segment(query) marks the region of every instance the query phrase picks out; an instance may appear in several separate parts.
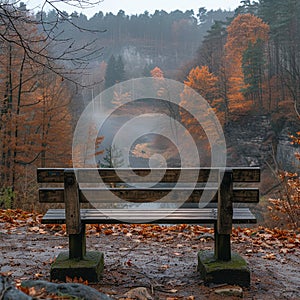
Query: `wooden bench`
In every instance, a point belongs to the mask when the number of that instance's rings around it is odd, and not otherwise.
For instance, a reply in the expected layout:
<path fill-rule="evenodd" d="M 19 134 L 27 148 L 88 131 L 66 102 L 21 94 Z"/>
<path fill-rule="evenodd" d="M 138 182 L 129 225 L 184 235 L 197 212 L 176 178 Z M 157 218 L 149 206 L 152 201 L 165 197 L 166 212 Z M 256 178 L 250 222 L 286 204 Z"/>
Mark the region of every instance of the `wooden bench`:
<path fill-rule="evenodd" d="M 255 223 L 256 219 L 248 207 L 236 207 L 235 203 L 257 203 L 259 199 L 259 189 L 252 184 L 260 182 L 260 168 L 231 168 L 221 169 L 213 168 L 190 169 L 170 168 L 166 169 L 161 177 L 162 169 L 141 169 L 70 169 L 44 168 L 37 170 L 37 179 L 40 184 L 39 193 L 39 201 L 43 203 L 65 203 L 65 209 L 48 209 L 41 222 L 47 224 L 66 224 L 67 232 L 69 236 L 69 251 L 59 255 L 51 269 L 51 279 L 65 280 L 66 276 L 72 277 L 76 276 L 91 281 L 98 281 L 101 277 L 103 266 L 103 253 L 86 251 L 85 232 L 85 224 L 155 223 L 160 224 L 214 224 L 214 252 L 200 251 L 198 258 L 198 269 L 206 282 L 225 282 L 231 284 L 238 284 L 246 286 L 250 284 L 250 274 L 245 261 L 231 251 L 230 235 L 232 230 L 232 223 L 240 224 Z M 95 206 L 101 205 L 101 209 L 90 208 L 82 209 L 80 204 L 91 202 Z M 156 208 L 138 208 L 141 203 L 155 203 Z M 209 204 L 203 202 L 202 195 L 210 198 Z M 90 262 L 88 267 L 83 262 Z M 102 184 L 98 184 L 100 176 Z M 191 178 L 196 178 L 196 184 Z M 130 202 L 135 207 L 130 207 Z"/>

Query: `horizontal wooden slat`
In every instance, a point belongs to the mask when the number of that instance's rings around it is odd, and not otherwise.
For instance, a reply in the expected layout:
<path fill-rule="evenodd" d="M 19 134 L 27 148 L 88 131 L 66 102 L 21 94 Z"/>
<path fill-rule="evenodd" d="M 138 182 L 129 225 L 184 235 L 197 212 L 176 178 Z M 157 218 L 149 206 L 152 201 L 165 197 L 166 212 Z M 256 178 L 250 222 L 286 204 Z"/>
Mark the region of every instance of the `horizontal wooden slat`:
<path fill-rule="evenodd" d="M 168 209 L 149 210 L 129 209 L 116 209 L 112 210 L 104 209 L 100 211 L 93 209 L 81 209 L 81 219 L 84 224 L 111 224 L 134 223 L 178 224 L 186 223 L 187 224 L 210 224 L 216 222 L 217 218 L 217 209 L 180 209 L 175 211 Z M 65 224 L 65 210 L 61 209 L 50 209 L 44 216 L 41 223 L 48 224 Z M 255 217 L 248 208 L 234 208 L 233 213 L 233 223 L 256 223 L 256 219 Z"/>
<path fill-rule="evenodd" d="M 260 193 L 258 188 L 233 188 L 233 202 L 236 203 L 259 203 Z"/>
<path fill-rule="evenodd" d="M 185 183 L 188 182 L 206 182 L 208 179 L 211 171 L 211 180 L 218 181 L 218 169 L 212 170 L 207 168 L 199 169 L 188 168 L 182 169 L 179 168 L 157 169 L 118 169 L 116 173 L 113 169 L 84 169 L 78 170 L 77 177 L 79 182 L 86 183 L 93 182 L 91 183 L 99 182 L 99 175 L 104 183 L 118 183 L 122 182 L 129 183 L 141 183 L 154 182 L 171 183 L 178 182 L 179 178 L 181 182 Z"/>
<path fill-rule="evenodd" d="M 232 168 L 233 176 L 233 182 L 260 182 L 260 168 L 258 167 L 250 167 L 248 168 Z"/>
<path fill-rule="evenodd" d="M 156 188 L 141 189 L 133 188 L 110 188 L 110 190 L 98 188 L 85 188 L 80 191 L 80 201 L 83 203 L 91 202 L 104 203 L 113 203 L 122 202 L 122 200 L 134 203 L 149 203 L 153 202 L 176 203 L 181 203 L 185 199 L 186 199 L 185 203 L 198 203 L 203 192 L 203 188 Z M 257 203 L 259 200 L 259 188 L 234 188 L 233 193 L 233 202 L 238 203 Z M 64 188 L 41 188 L 39 191 L 39 201 L 43 203 L 64 203 Z M 206 196 L 204 200 L 208 199 L 212 202 L 217 202 L 217 196 L 216 189 L 212 188 L 210 189 L 206 189 Z"/>
<path fill-rule="evenodd" d="M 114 169 L 108 168 L 102 168 L 98 169 L 76 169 L 78 182 L 83 183 L 99 183 L 99 175 L 104 183 L 117 183 L 124 182 L 128 183 L 149 182 L 163 182 L 168 183 L 177 182 L 181 174 L 181 182 L 187 182 L 194 181 L 193 178 L 197 178 L 197 182 L 206 182 L 210 175 L 210 179 L 216 181 L 218 177 L 219 168 L 182 168 L 154 169 L 117 169 L 117 174 Z M 233 182 L 260 182 L 260 168 L 254 168 L 242 167 L 240 168 L 231 168 L 233 172 Z M 63 175 L 64 169 L 56 168 L 43 168 L 37 170 L 38 183 L 48 183 L 63 182 Z"/>
<path fill-rule="evenodd" d="M 62 168 L 54 168 L 50 169 L 42 168 L 41 169 L 37 169 L 37 182 L 40 183 L 63 183 L 64 181 L 64 169 Z"/>

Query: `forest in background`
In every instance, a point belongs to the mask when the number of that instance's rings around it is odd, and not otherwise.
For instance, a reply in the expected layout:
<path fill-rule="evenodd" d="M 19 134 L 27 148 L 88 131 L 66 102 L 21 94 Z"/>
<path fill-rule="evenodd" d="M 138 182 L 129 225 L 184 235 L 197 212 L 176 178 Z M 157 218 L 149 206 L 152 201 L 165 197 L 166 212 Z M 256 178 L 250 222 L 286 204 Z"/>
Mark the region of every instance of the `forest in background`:
<path fill-rule="evenodd" d="M 233 122 L 242 121 L 246 115 L 267 114 L 274 128 L 278 133 L 287 122 L 295 122 L 299 119 L 300 89 L 300 2 L 295 0 L 267 0 L 253 1 L 243 0 L 235 12 L 219 11 L 208 11 L 201 7 L 198 12 L 188 11 L 176 11 L 169 13 L 157 11 L 153 14 L 146 13 L 129 17 L 121 10 L 117 15 L 97 13 L 90 20 L 83 14 L 65 12 L 54 10 L 47 13 L 43 12 L 33 15 L 21 1 L 17 6 L 1 5 L 2 18 L 0 25 L 1 50 L 0 71 L 1 158 L 0 175 L 2 190 L 1 198 L 4 205 L 31 208 L 36 204 L 32 201 L 36 188 L 35 168 L 45 166 L 64 167 L 71 164 L 71 143 L 73 129 L 79 114 L 95 93 L 100 93 L 108 80 L 111 86 L 118 81 L 145 75 L 162 74 L 166 77 L 180 80 L 196 90 L 211 104 L 224 126 L 229 126 Z M 189 121 L 181 114 L 183 124 L 189 128 Z M 85 74 L 81 69 L 82 65 L 92 67 Z M 297 133 L 293 132 L 294 142 L 298 142 Z M 197 103 L 190 102 L 190 106 L 197 107 Z M 48 43 L 49 36 L 54 43 Z M 26 38 L 20 40 L 20 34 Z"/>
<path fill-rule="evenodd" d="M 145 13 L 138 15 L 129 16 L 121 9 L 117 15 L 99 12 L 89 19 L 83 14 L 62 12 L 59 16 L 53 11 L 38 17 L 51 24 L 60 17 L 57 27 L 51 29 L 53 34 L 59 34 L 61 40 L 71 40 L 80 45 L 94 39 L 101 50 L 101 56 L 96 59 L 90 58 L 91 64 L 99 63 L 90 71 L 90 76 L 84 77 L 84 84 L 91 84 L 103 80 L 103 87 L 107 87 L 118 81 L 143 76 L 151 76 L 151 71 L 156 67 L 160 68 L 165 77 L 187 82 L 209 101 L 213 102 L 218 112 L 222 111 L 227 119 L 231 115 L 241 115 L 249 110 L 270 113 L 294 114 L 298 112 L 299 87 L 299 22 L 298 18 L 299 2 L 290 0 L 285 3 L 278 1 L 252 1 L 245 0 L 235 12 L 221 11 L 208 11 L 202 7 L 196 12 L 189 10 L 185 12 L 177 10 L 170 13 L 157 10 L 154 14 Z M 110 70 L 112 56 L 119 59 L 119 66 L 115 66 L 115 72 L 105 76 L 106 70 Z M 52 50 L 56 53 L 61 53 L 63 45 L 58 45 Z M 78 29 L 85 28 L 91 30 L 88 35 Z M 98 85 L 94 94 L 100 92 Z M 109 80 L 112 83 L 108 85 L 104 82 Z M 72 24 L 78 26 L 77 30 L 73 28 Z M 83 95 L 90 99 L 91 95 Z M 95 34 L 95 29 L 100 31 Z"/>
<path fill-rule="evenodd" d="M 162 10 L 157 10 L 152 14 L 146 11 L 142 14 L 129 16 L 121 9 L 115 16 L 112 12 L 104 14 L 100 11 L 89 19 L 82 13 L 74 12 L 70 14 L 63 11 L 60 17 L 55 10 L 36 16 L 38 18 L 42 18 L 47 24 L 51 24 L 59 17 L 59 22 L 56 28 L 53 29 L 53 34 L 60 34 L 60 39 L 72 39 L 77 43 L 82 44 L 87 41 L 95 40 L 97 45 L 101 46 L 102 60 L 107 63 L 111 55 L 121 55 L 126 63 L 127 77 L 136 77 L 141 76 L 145 67 L 148 68 L 159 66 L 167 71 L 168 77 L 172 76 L 178 67 L 194 55 L 205 35 L 215 21 L 223 21 L 233 16 L 233 12 L 220 10 L 214 11 L 208 11 L 203 7 L 196 12 L 192 10 L 188 10 L 184 12 L 178 10 L 168 13 Z M 59 53 L 63 50 L 56 45 L 54 52 Z M 89 34 L 80 30 L 82 28 L 91 30 Z M 94 29 L 99 30 L 96 35 Z M 73 25 L 77 25 L 77 30 Z M 45 28 L 49 29 L 50 25 Z"/>

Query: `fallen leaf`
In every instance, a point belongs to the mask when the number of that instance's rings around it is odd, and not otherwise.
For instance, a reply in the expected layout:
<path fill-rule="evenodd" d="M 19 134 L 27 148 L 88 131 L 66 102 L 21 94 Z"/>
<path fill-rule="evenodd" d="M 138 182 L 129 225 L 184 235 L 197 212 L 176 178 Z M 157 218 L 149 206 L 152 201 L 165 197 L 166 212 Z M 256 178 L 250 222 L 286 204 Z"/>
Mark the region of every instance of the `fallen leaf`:
<path fill-rule="evenodd" d="M 279 252 L 280 253 L 287 254 L 290 250 L 287 248 L 281 248 Z"/>
<path fill-rule="evenodd" d="M 79 279 L 75 276 L 74 278 L 73 278 L 66 276 L 66 282 L 69 283 L 80 283 L 86 285 L 90 284 L 89 283 L 88 280 L 83 280 L 81 276 Z"/>
<path fill-rule="evenodd" d="M 170 266 L 166 264 L 164 265 L 162 265 L 158 268 L 163 271 L 167 270 Z"/>
<path fill-rule="evenodd" d="M 39 227 L 37 226 L 33 226 L 35 227 L 29 227 L 29 229 L 28 230 L 32 232 L 38 232 L 39 231 Z"/>
<path fill-rule="evenodd" d="M 40 273 L 36 273 L 34 276 L 36 277 L 34 278 L 39 278 L 44 276 L 44 275 Z"/>
<path fill-rule="evenodd" d="M 130 258 L 128 261 L 127 260 L 125 264 L 129 266 L 132 266 L 132 262 Z"/>
<path fill-rule="evenodd" d="M 274 253 L 269 253 L 271 254 L 267 254 L 261 258 L 266 259 L 272 260 L 276 259 L 276 257 Z"/>
<path fill-rule="evenodd" d="M 295 248 L 297 246 L 294 244 L 288 243 L 290 244 L 286 244 L 285 247 L 289 249 Z"/>

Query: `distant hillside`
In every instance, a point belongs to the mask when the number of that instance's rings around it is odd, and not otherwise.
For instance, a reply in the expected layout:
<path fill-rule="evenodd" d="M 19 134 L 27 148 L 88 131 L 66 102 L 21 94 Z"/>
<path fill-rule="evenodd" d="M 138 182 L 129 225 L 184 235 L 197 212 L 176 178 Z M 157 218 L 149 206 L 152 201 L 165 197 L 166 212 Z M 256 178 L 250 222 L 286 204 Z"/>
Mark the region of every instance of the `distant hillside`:
<path fill-rule="evenodd" d="M 65 12 L 57 27 L 53 29 L 53 34 L 60 33 L 61 40 L 75 39 L 77 44 L 83 44 L 88 41 L 96 40 L 96 46 L 103 46 L 103 55 L 101 59 L 107 62 L 109 58 L 112 54 L 117 55 L 121 54 L 125 63 L 125 67 L 128 72 L 129 77 L 134 77 L 142 75 L 143 71 L 157 65 L 164 70 L 166 74 L 170 76 L 183 64 L 193 58 L 203 39 L 207 32 L 216 20 L 224 21 L 228 18 L 233 17 L 233 12 L 220 10 L 214 11 L 207 11 L 201 7 L 197 13 L 192 10 L 184 12 L 177 10 L 170 13 L 156 10 L 154 14 L 145 13 L 138 15 L 128 16 L 121 9 L 117 15 L 110 13 L 104 14 L 99 12 L 89 19 L 83 14 L 79 14 L 75 12 L 70 15 Z M 47 15 L 43 16 L 44 20 L 49 23 L 49 28 L 52 21 L 57 19 L 57 15 L 55 11 L 50 11 Z M 79 28 L 86 28 L 92 30 L 106 31 L 104 32 L 96 32 L 88 34 L 80 30 Z M 53 51 L 59 53 L 62 49 L 62 45 L 57 45 Z M 77 30 L 71 23 L 74 23 L 78 28 Z"/>

